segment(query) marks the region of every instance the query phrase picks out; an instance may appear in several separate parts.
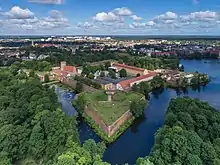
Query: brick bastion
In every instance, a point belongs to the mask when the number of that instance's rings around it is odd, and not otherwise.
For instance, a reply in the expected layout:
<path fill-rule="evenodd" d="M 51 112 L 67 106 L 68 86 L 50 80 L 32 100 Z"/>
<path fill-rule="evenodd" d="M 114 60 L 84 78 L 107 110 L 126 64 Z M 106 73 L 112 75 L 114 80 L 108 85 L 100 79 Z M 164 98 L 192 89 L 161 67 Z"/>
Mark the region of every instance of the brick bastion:
<path fill-rule="evenodd" d="M 84 110 L 85 114 L 92 118 L 95 122 L 108 136 L 109 137 L 110 137 L 116 133 L 122 124 L 123 124 L 128 120 L 132 118 L 132 114 L 129 109 L 127 112 L 126 112 L 118 119 L 112 124 L 110 125 L 106 125 L 95 111 L 91 110 L 88 106 L 85 106 Z"/>

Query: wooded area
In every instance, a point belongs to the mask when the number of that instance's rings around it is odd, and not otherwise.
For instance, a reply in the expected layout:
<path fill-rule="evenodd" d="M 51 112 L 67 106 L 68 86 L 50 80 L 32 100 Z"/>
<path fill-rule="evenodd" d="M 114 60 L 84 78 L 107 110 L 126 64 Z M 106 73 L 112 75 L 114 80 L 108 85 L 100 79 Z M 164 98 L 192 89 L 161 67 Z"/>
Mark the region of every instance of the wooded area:
<path fill-rule="evenodd" d="M 77 127 L 77 122 L 75 117 L 68 117 L 62 112 L 58 103 L 57 97 L 53 89 L 42 85 L 37 77 L 28 77 L 23 71 L 11 69 L 1 69 L 0 72 L 0 152 L 0 165 L 7 165 L 15 164 L 26 165 L 36 165 L 40 164 L 45 165 L 61 165 L 84 164 L 106 164 L 108 163 L 103 163 L 101 159 L 105 150 L 105 145 L 101 143 L 96 144 L 93 140 L 89 140 L 81 145 L 79 141 L 79 137 Z"/>
<path fill-rule="evenodd" d="M 197 99 L 193 99 L 186 97 L 188 98 L 182 98 L 172 99 L 169 105 L 164 125 L 157 133 L 155 136 L 155 144 L 149 157 L 143 159 L 139 159 L 139 163 L 149 160 L 156 165 L 169 165 L 173 164 L 178 165 L 220 165 L 220 113 L 206 102 L 202 102 Z"/>

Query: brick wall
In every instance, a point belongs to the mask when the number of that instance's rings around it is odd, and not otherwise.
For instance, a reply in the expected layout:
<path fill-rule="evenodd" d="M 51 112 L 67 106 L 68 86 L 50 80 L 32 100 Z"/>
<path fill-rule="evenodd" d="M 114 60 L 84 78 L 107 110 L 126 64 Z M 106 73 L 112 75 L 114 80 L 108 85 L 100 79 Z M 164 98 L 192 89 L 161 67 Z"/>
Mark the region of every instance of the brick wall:
<path fill-rule="evenodd" d="M 111 125 L 106 125 L 95 111 L 91 110 L 90 109 L 88 106 L 85 106 L 85 110 L 84 108 L 86 114 L 92 118 L 96 123 L 108 136 L 109 137 L 110 137 L 116 133 L 122 124 L 123 124 L 132 117 L 132 114 L 129 109 L 127 112 L 126 112 L 117 120 Z"/>
<path fill-rule="evenodd" d="M 108 132 L 108 136 L 112 136 L 115 132 L 117 132 L 121 125 L 123 124 L 132 117 L 132 112 L 131 114 L 130 110 L 126 112 L 120 117 L 120 118 L 107 128 L 109 129 Z"/>
<path fill-rule="evenodd" d="M 89 109 L 88 106 L 85 106 L 85 110 L 84 108 L 86 114 L 92 118 L 96 123 L 98 126 L 99 124 L 99 126 L 108 136 L 108 127 L 101 119 L 98 114 L 94 111 Z"/>
<path fill-rule="evenodd" d="M 77 81 L 72 79 L 64 78 L 60 81 L 63 83 L 69 86 L 74 89 L 76 88 Z M 99 90 L 84 84 L 83 85 L 83 92 L 90 92 L 99 91 Z"/>

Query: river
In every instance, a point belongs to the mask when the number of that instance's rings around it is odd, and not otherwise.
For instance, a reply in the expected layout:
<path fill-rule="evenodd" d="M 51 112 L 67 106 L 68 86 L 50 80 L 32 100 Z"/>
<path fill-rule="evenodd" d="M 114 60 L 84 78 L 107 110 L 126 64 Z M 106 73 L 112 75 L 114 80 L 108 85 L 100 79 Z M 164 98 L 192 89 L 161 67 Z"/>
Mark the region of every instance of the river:
<path fill-rule="evenodd" d="M 193 60 L 181 60 L 181 62 L 184 66 L 186 71 L 190 72 L 197 71 L 201 73 L 206 73 L 211 77 L 211 82 L 207 86 L 203 86 L 199 88 L 193 89 L 190 88 L 186 90 L 182 91 L 181 90 L 165 89 L 162 91 L 157 91 L 150 95 L 151 99 L 148 106 L 145 110 L 144 118 L 137 121 L 117 140 L 113 144 L 109 144 L 105 153 L 103 159 L 113 165 L 121 165 L 125 163 L 129 163 L 131 165 L 135 164 L 136 159 L 139 157 L 143 157 L 149 154 L 154 144 L 154 136 L 156 132 L 163 124 L 165 116 L 166 110 L 168 106 L 170 99 L 177 97 L 188 96 L 195 98 L 199 98 L 200 100 L 209 102 L 213 106 L 218 109 L 220 109 L 220 100 L 219 102 L 220 94 L 220 64 L 215 60 L 204 60 L 199 61 Z M 98 142 L 100 140 L 99 138 L 86 123 L 82 121 L 79 128 L 80 138 L 82 142 L 87 139 L 91 138 Z M 74 113 L 69 106 L 62 106 L 67 108 L 62 109 L 67 113 Z"/>

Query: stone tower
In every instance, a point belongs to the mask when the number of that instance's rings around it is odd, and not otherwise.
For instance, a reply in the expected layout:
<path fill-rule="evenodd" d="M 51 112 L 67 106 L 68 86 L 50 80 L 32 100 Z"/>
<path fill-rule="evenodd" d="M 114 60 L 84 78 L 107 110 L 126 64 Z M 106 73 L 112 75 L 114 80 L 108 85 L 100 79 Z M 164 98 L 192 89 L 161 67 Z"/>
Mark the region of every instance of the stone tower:
<path fill-rule="evenodd" d="M 61 70 L 64 70 L 64 68 L 66 65 L 66 61 L 62 61 L 61 64 Z"/>
<path fill-rule="evenodd" d="M 109 91 L 106 91 L 107 96 L 108 94 L 108 102 L 111 102 L 112 101 L 112 97 L 115 93 L 115 91 L 107 90 Z"/>

